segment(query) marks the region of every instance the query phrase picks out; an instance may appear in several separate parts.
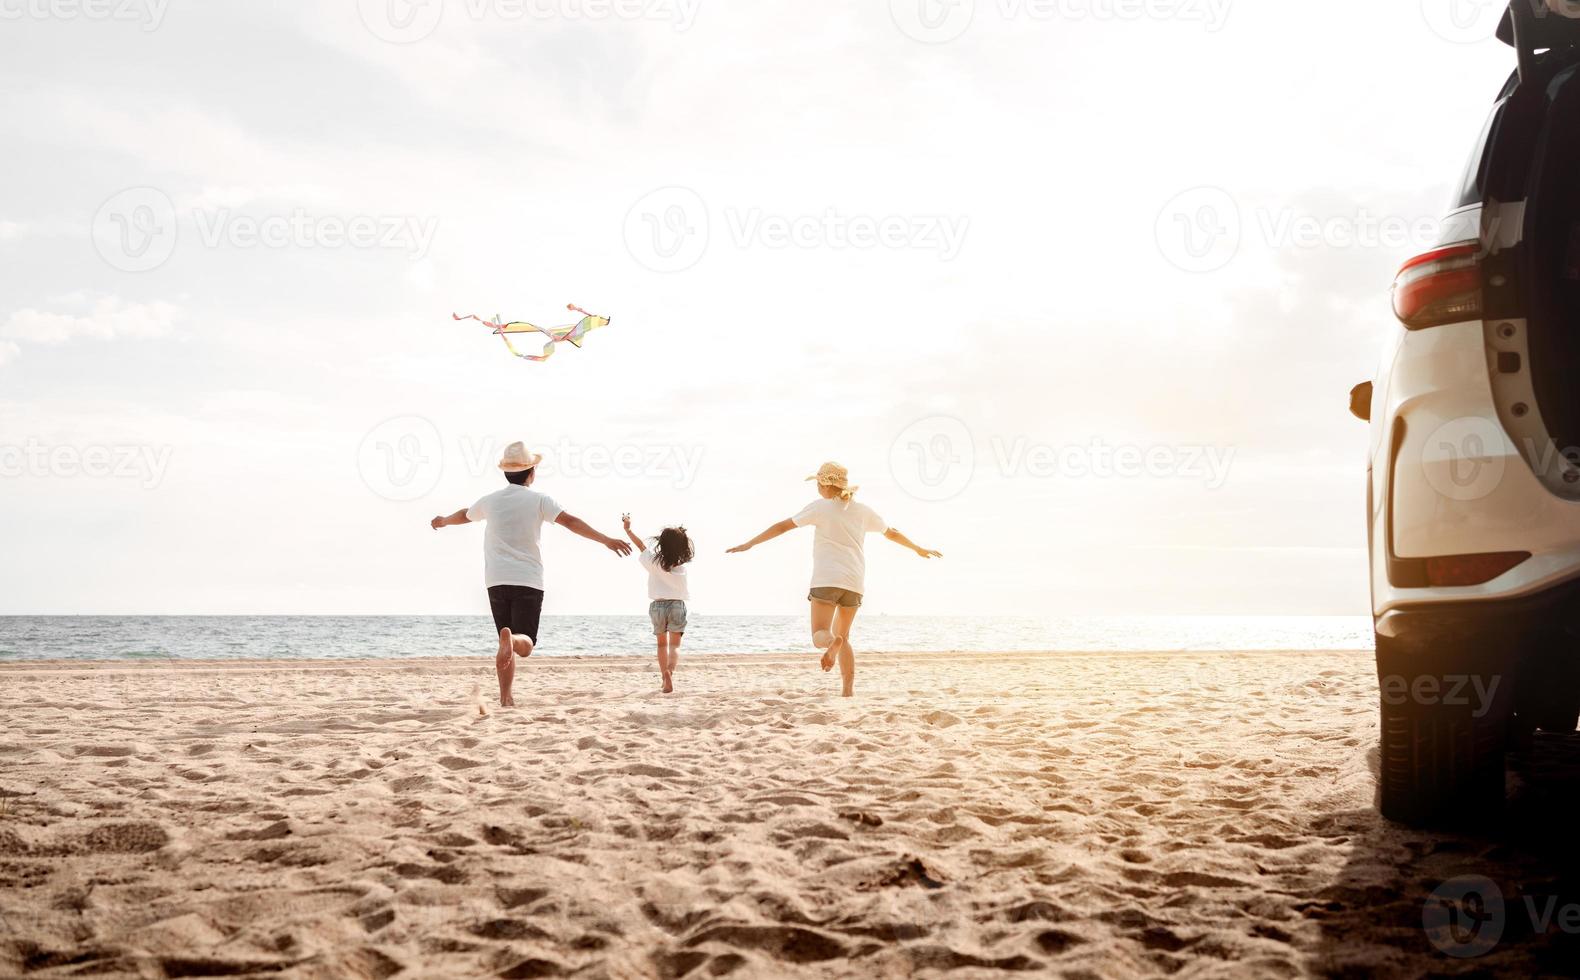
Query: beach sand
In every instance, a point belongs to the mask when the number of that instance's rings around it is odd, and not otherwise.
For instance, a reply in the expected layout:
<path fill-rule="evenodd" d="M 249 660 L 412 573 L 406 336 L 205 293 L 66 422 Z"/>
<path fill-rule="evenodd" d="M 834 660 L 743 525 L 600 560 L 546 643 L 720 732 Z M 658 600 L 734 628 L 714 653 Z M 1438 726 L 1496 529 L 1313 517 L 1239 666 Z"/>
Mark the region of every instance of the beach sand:
<path fill-rule="evenodd" d="M 634 658 L 534 659 L 519 671 L 516 710 L 492 708 L 492 661 L 27 664 L 0 669 L 0 974 L 384 976 L 622 977 L 979 976 L 1031 971 L 1074 977 L 1378 974 L 1562 968 L 1574 937 L 1520 931 L 1479 961 L 1440 955 L 1422 930 L 1422 902 L 1442 880 L 1480 873 L 1537 892 L 1552 879 L 1549 857 L 1525 840 L 1467 838 L 1393 829 L 1373 811 L 1376 678 L 1365 653 L 1128 654 L 1124 655 L 861 655 L 857 699 L 845 702 L 813 657 L 682 657 L 676 696 L 660 696 L 656 664 Z"/>

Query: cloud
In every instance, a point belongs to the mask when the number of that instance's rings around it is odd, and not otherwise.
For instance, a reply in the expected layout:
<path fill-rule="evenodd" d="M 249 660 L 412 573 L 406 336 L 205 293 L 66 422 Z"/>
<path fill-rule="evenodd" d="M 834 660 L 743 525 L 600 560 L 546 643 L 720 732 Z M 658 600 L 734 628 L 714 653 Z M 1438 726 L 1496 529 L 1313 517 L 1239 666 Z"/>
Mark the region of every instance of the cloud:
<path fill-rule="evenodd" d="M 181 312 L 178 306 L 167 302 L 127 303 L 117 297 L 106 297 L 95 303 L 91 311 L 83 315 L 52 313 L 29 308 L 12 313 L 0 327 L 0 340 L 45 344 L 62 344 L 78 339 L 111 340 L 120 338 L 151 339 L 170 335 Z"/>
<path fill-rule="evenodd" d="M 0 367 L 17 358 L 20 354 L 20 348 L 15 343 L 8 341 L 0 341 Z"/>

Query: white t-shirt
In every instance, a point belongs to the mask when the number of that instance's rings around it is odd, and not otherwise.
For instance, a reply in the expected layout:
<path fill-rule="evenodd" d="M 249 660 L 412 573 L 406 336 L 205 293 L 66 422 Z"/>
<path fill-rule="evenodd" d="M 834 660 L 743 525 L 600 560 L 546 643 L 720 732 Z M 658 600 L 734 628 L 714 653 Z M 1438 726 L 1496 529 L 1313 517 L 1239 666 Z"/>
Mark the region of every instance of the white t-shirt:
<path fill-rule="evenodd" d="M 486 586 L 520 586 L 544 590 L 544 569 L 540 546 L 542 525 L 556 520 L 564 510 L 551 497 L 528 488 L 512 485 L 482 498 L 467 511 L 467 518 L 474 522 L 486 522 L 484 546 Z"/>
<path fill-rule="evenodd" d="M 792 519 L 798 527 L 813 526 L 815 531 L 811 588 L 836 588 L 858 593 L 864 593 L 864 536 L 869 533 L 881 533 L 887 530 L 887 524 L 873 509 L 859 502 L 822 498 L 809 505 Z"/>
<path fill-rule="evenodd" d="M 689 591 L 686 565 L 680 565 L 668 571 L 664 570 L 659 562 L 655 549 L 649 548 L 640 552 L 638 559 L 642 566 L 647 569 L 649 575 L 648 592 L 650 600 L 689 600 Z"/>

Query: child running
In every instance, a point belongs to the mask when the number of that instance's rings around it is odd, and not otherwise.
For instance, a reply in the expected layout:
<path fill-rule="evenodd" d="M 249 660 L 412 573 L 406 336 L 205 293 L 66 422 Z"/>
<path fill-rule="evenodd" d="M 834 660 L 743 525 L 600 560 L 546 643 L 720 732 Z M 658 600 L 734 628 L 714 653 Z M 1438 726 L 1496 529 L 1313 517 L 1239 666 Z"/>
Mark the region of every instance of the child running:
<path fill-rule="evenodd" d="M 810 504 L 794 517 L 777 523 L 747 543 L 728 550 L 730 554 L 741 553 L 799 527 L 814 526 L 813 573 L 809 596 L 814 647 L 825 651 L 820 666 L 827 673 L 837 661 L 841 669 L 844 697 L 852 697 L 855 672 L 854 650 L 849 642 L 854 620 L 863 600 L 865 567 L 864 540 L 867 533 L 883 533 L 887 539 L 908 548 L 924 559 L 943 558 L 940 552 L 919 547 L 897 530 L 887 525 L 872 508 L 853 500 L 858 488 L 850 485 L 847 469 L 835 463 L 826 463 L 807 481 L 817 481 L 820 499 Z"/>
<path fill-rule="evenodd" d="M 679 648 L 687 625 L 687 602 L 689 595 L 686 566 L 693 558 L 693 546 L 685 529 L 681 527 L 664 528 L 655 541 L 653 550 L 632 529 L 631 515 L 622 516 L 625 532 L 639 551 L 638 560 L 648 570 L 649 580 L 650 615 L 656 638 L 658 660 L 662 677 L 662 693 L 673 693 L 673 675 L 677 665 Z"/>

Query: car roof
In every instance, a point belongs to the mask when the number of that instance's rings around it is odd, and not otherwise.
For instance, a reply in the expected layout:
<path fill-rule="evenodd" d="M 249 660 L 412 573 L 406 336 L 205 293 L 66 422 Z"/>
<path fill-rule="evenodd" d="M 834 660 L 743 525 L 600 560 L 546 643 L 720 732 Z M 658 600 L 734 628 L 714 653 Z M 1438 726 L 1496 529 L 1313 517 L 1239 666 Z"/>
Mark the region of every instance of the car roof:
<path fill-rule="evenodd" d="M 1540 0 L 1513 0 L 1513 3 L 1527 3 L 1532 5 L 1533 12 L 1531 36 L 1529 42 L 1534 50 L 1572 46 L 1580 42 L 1580 20 L 1558 14 Z M 1512 14 L 1511 10 L 1505 10 L 1497 32 L 1499 39 L 1510 45 L 1514 45 Z"/>

